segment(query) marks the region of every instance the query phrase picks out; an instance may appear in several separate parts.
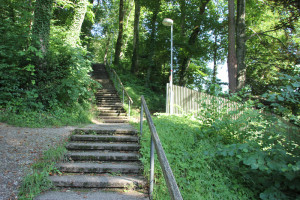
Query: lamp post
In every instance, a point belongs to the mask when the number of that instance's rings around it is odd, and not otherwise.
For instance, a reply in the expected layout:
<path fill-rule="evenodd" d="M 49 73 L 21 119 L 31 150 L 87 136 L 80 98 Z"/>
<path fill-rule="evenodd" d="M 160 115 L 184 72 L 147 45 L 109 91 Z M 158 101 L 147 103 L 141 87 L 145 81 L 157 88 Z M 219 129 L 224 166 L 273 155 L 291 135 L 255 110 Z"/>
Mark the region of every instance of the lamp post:
<path fill-rule="evenodd" d="M 173 114 L 173 20 L 169 18 L 165 18 L 162 23 L 163 25 L 167 26 L 171 26 L 171 63 L 170 65 L 171 69 L 170 74 L 170 114 Z"/>

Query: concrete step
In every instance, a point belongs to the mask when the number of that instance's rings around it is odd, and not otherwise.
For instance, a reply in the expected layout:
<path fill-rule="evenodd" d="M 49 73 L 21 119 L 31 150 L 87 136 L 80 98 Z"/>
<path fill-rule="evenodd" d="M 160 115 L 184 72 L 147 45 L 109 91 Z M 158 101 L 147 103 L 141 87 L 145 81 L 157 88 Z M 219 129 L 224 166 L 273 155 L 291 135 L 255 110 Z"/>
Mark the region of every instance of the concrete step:
<path fill-rule="evenodd" d="M 121 99 L 122 97 L 121 95 L 121 97 L 117 94 L 111 94 L 106 93 L 102 94 L 95 94 L 95 97 L 101 99 Z"/>
<path fill-rule="evenodd" d="M 96 96 L 96 99 L 99 101 L 113 101 L 117 100 L 121 101 L 120 97 L 116 96 Z"/>
<path fill-rule="evenodd" d="M 119 120 L 117 119 L 124 120 L 128 120 L 128 117 L 126 116 L 109 116 L 100 114 L 99 117 L 100 118 L 106 120 Z"/>
<path fill-rule="evenodd" d="M 141 171 L 142 167 L 140 163 L 136 162 L 125 162 L 113 163 L 109 162 L 103 163 L 87 162 L 81 163 L 83 162 L 75 162 L 71 163 L 60 163 L 55 166 L 62 172 L 69 173 L 108 173 L 129 174 L 137 174 L 141 173 Z"/>
<path fill-rule="evenodd" d="M 145 182 L 143 178 L 142 177 L 126 176 L 114 176 L 96 175 L 90 176 L 92 175 L 65 175 L 61 176 L 52 176 L 48 178 L 52 181 L 55 186 L 60 187 L 66 187 L 87 188 L 128 188 L 132 189 L 137 188 L 141 188 L 145 186 Z"/>
<path fill-rule="evenodd" d="M 95 93 L 98 94 L 103 94 L 103 95 L 107 94 L 108 97 L 110 93 L 111 94 L 117 94 L 117 90 L 115 89 L 102 89 L 100 90 L 99 90 Z"/>
<path fill-rule="evenodd" d="M 99 103 L 108 103 L 115 104 L 115 103 L 119 105 L 123 105 L 121 100 L 119 99 L 96 99 L 96 102 Z"/>
<path fill-rule="evenodd" d="M 113 87 L 111 88 L 102 88 L 102 89 L 97 91 L 97 93 L 117 93 L 117 90 Z"/>
<path fill-rule="evenodd" d="M 126 119 L 102 119 L 103 123 L 127 123 L 130 121 L 128 119 L 124 120 Z"/>
<path fill-rule="evenodd" d="M 124 111 L 120 110 L 111 110 L 108 109 L 104 110 L 100 110 L 101 115 L 102 114 L 107 114 L 105 113 L 110 114 L 123 114 L 127 115 L 125 111 L 123 110 Z"/>
<path fill-rule="evenodd" d="M 103 93 L 99 92 L 94 95 L 97 97 L 112 98 L 116 98 L 116 97 L 120 98 L 120 96 L 115 92 L 116 93 L 111 92 L 107 93 L 109 92 L 105 92 Z"/>
<path fill-rule="evenodd" d="M 103 116 L 112 116 L 116 117 L 123 116 L 124 117 L 128 115 L 124 112 L 123 113 L 111 112 L 100 112 L 100 115 Z"/>
<path fill-rule="evenodd" d="M 105 105 L 106 104 L 101 105 L 97 105 L 98 110 L 99 109 L 104 109 L 102 110 L 109 109 L 123 109 L 123 104 L 121 103 L 117 103 L 119 104 Z"/>
<path fill-rule="evenodd" d="M 105 135 L 114 135 L 118 134 L 131 135 L 137 135 L 138 132 L 136 130 L 132 129 L 126 129 L 126 127 L 124 128 L 120 127 L 119 129 L 115 124 L 110 125 L 113 126 L 111 127 L 116 126 L 116 128 L 111 129 L 108 127 L 107 129 L 103 124 L 103 129 L 97 129 L 81 128 L 75 129 L 74 132 L 76 134 L 82 134 Z M 109 125 L 108 123 L 107 125 Z"/>
<path fill-rule="evenodd" d="M 65 156 L 70 159 L 68 160 L 81 161 L 138 161 L 139 157 L 139 154 L 137 153 L 128 153 L 112 152 L 102 151 L 104 152 L 96 151 L 89 151 L 87 152 L 68 152 Z"/>
<path fill-rule="evenodd" d="M 109 106 L 101 105 L 96 107 L 98 108 L 97 109 L 101 111 L 104 110 L 110 110 L 121 111 L 125 111 L 123 107 L 121 106 L 111 106 L 107 105 Z"/>
<path fill-rule="evenodd" d="M 130 143 L 107 143 L 83 142 L 85 143 L 79 142 L 69 142 L 66 146 L 67 149 L 70 150 L 101 150 L 120 151 L 138 151 L 140 147 L 138 144 Z"/>
<path fill-rule="evenodd" d="M 83 191 L 73 188 L 72 190 L 54 191 L 50 191 L 42 194 L 36 197 L 35 200 L 88 200 L 149 200 L 149 198 L 147 194 L 142 192 L 139 192 L 132 190 L 124 192 L 118 191 L 106 191 L 93 189 L 91 192 Z"/>
<path fill-rule="evenodd" d="M 97 98 L 96 101 L 99 102 L 115 102 L 120 103 L 123 101 L 121 99 L 117 98 L 113 99 L 109 98 L 110 99 L 102 98 Z"/>
<path fill-rule="evenodd" d="M 71 138 L 72 141 L 92 141 L 113 142 L 138 142 L 138 140 L 139 140 L 137 136 L 128 136 L 120 135 L 116 136 L 106 135 L 72 135 Z"/>
<path fill-rule="evenodd" d="M 112 91 L 114 90 L 105 92 L 100 91 L 96 92 L 95 95 L 96 96 L 111 97 L 119 97 L 118 93 L 116 92 L 118 91 Z"/>
<path fill-rule="evenodd" d="M 107 102 L 97 101 L 97 106 L 104 107 L 114 107 L 118 106 L 123 107 L 123 103 L 122 103 L 119 101 L 111 101 Z"/>
<path fill-rule="evenodd" d="M 96 97 L 96 100 L 99 101 L 115 101 L 122 102 L 122 100 L 118 97 Z"/>

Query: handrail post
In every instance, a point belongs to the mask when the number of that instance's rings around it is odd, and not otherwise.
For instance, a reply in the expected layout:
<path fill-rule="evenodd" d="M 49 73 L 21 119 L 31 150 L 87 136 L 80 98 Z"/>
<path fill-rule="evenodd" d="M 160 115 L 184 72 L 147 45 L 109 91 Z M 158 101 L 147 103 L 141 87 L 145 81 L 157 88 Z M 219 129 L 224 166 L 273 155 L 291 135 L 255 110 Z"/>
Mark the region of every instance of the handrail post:
<path fill-rule="evenodd" d="M 154 179 L 154 145 L 153 138 L 151 135 L 151 140 L 150 155 L 150 182 L 149 195 L 151 200 L 153 199 L 153 194 L 152 196 L 153 191 Z"/>
<path fill-rule="evenodd" d="M 124 106 L 124 88 L 123 90 L 123 93 L 122 100 Z"/>
<path fill-rule="evenodd" d="M 143 104 L 141 101 L 141 105 L 140 118 L 140 136 L 142 136 L 143 124 Z"/>
<path fill-rule="evenodd" d="M 131 104 L 130 100 L 128 100 L 129 108 L 129 119 L 130 117 L 130 109 L 131 105 L 129 104 Z"/>

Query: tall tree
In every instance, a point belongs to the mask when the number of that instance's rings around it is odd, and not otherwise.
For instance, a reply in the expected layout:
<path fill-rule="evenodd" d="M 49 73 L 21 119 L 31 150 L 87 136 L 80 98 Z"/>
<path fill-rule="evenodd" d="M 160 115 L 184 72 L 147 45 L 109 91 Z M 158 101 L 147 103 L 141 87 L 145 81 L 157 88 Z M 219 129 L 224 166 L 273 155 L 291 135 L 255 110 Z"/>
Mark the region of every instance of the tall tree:
<path fill-rule="evenodd" d="M 227 62 L 228 66 L 229 88 L 229 92 L 234 93 L 236 90 L 236 86 L 237 80 L 236 82 L 237 66 L 236 52 L 235 45 L 235 7 L 234 0 L 228 0 L 228 58 Z"/>
<path fill-rule="evenodd" d="M 246 28 L 245 17 L 246 13 L 245 12 L 246 0 L 237 0 L 237 13 L 236 32 L 236 47 L 237 67 L 237 90 L 239 90 L 245 86 L 246 82 L 246 67 L 245 63 L 246 47 Z"/>
<path fill-rule="evenodd" d="M 116 44 L 115 51 L 114 64 L 117 65 L 119 64 L 121 51 L 123 37 L 123 33 L 124 17 L 124 0 L 120 0 L 119 9 L 119 27 L 118 36 Z"/>
<path fill-rule="evenodd" d="M 133 52 L 132 56 L 131 71 L 132 73 L 136 73 L 136 72 L 138 68 L 138 62 L 139 40 L 139 27 L 140 9 L 140 5 L 139 1 L 141 0 L 135 0 L 135 9 L 134 24 L 134 28 L 133 45 Z"/>
<path fill-rule="evenodd" d="M 181 65 L 179 71 L 179 85 L 184 86 L 185 86 L 187 81 L 186 78 L 186 72 L 190 63 L 190 61 L 193 55 L 189 52 L 190 53 L 185 52 L 184 55 L 180 56 L 182 57 Z M 188 41 L 188 46 L 191 47 L 195 44 L 198 38 L 199 33 L 201 29 L 200 28 L 200 24 L 197 24 L 193 29 Z M 202 3 L 202 0 L 199 9 L 199 15 L 202 16 L 204 15 L 206 8 L 207 4 L 211 1 L 209 0 L 204 0 Z M 185 4 L 182 4 L 182 6 L 185 6 Z"/>
<path fill-rule="evenodd" d="M 73 18 L 69 27 L 69 32 L 67 36 L 67 42 L 72 46 L 76 46 L 76 44 L 79 40 L 80 42 L 80 37 L 81 29 L 84 18 L 87 11 L 88 0 L 76 0 L 74 8 L 74 13 Z"/>
<path fill-rule="evenodd" d="M 46 56 L 48 50 L 50 34 L 50 21 L 52 16 L 53 0 L 37 0 L 35 5 L 34 18 L 32 32 L 32 36 L 34 40 L 34 44 L 37 49 L 41 51 L 44 56 Z M 38 64 L 41 65 L 41 63 Z"/>
<path fill-rule="evenodd" d="M 213 53 L 213 72 L 212 83 L 215 84 L 216 84 L 217 76 L 217 55 L 218 57 L 217 53 L 218 47 L 217 43 L 218 39 L 218 34 L 215 30 L 214 37 Z"/>
<path fill-rule="evenodd" d="M 151 78 L 152 78 L 154 74 L 152 73 L 155 69 L 155 60 L 154 56 L 155 54 L 156 40 L 155 35 L 156 37 L 157 27 L 157 19 L 160 8 L 161 2 L 161 0 L 154 0 L 156 1 L 151 1 L 150 4 L 152 12 L 151 20 L 150 25 L 150 35 L 148 41 L 149 48 L 148 49 L 148 63 L 146 77 L 146 85 L 150 86 Z"/>

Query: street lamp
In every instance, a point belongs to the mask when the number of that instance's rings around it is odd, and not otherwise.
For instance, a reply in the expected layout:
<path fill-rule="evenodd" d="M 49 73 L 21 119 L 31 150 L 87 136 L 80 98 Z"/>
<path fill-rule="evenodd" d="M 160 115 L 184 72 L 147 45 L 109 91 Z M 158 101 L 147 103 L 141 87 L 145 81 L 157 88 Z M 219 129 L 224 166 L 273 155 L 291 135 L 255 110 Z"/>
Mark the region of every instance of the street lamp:
<path fill-rule="evenodd" d="M 173 114 L 173 20 L 169 18 L 165 18 L 162 23 L 165 26 L 171 26 L 171 63 L 170 80 L 170 92 L 171 90 L 170 95 L 170 114 Z"/>

